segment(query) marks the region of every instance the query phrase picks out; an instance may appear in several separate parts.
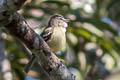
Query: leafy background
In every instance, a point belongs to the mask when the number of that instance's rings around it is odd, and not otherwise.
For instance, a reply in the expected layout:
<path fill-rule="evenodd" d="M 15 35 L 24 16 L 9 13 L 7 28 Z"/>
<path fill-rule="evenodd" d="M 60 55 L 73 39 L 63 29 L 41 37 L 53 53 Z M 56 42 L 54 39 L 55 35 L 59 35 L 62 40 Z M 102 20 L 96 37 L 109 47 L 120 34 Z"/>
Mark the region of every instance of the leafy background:
<path fill-rule="evenodd" d="M 40 34 L 44 27 L 47 26 L 48 21 L 50 17 L 54 14 L 60 14 L 69 19 L 70 19 L 69 26 L 66 33 L 67 37 L 67 42 L 66 46 L 67 46 L 66 50 L 64 53 L 57 55 L 62 59 L 63 59 L 65 63 L 71 72 L 76 75 L 76 80 L 84 80 L 90 78 L 92 79 L 90 80 L 119 80 L 120 70 L 120 55 L 119 57 L 120 51 L 120 26 L 119 28 L 120 22 L 120 11 L 119 7 L 120 3 L 120 0 L 32 0 L 28 0 L 26 4 L 19 12 L 20 13 L 24 16 L 29 25 L 39 34 Z M 3 38 L 5 39 L 6 45 L 6 49 L 8 54 L 7 58 L 8 58 L 11 64 L 12 71 L 14 78 L 14 80 L 22 80 L 24 79 L 29 80 L 25 75 L 23 72 L 24 67 L 27 63 L 28 61 L 25 55 L 24 56 L 24 52 L 21 48 L 15 41 L 7 32 L 3 30 Z M 39 79 L 38 73 L 33 68 L 28 74 L 28 76 L 30 76 L 36 79 Z"/>

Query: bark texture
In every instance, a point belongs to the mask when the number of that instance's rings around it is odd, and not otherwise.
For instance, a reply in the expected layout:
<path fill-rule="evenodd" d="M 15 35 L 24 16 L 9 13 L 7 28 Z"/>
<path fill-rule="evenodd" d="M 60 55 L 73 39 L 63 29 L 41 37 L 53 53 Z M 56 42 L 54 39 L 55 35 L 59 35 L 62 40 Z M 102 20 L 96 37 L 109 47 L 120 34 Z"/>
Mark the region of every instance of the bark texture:
<path fill-rule="evenodd" d="M 51 80 L 74 80 L 75 78 L 73 74 L 69 71 L 60 59 L 56 57 L 54 53 L 51 51 L 49 47 L 43 39 L 31 29 L 22 16 L 15 11 L 19 10 L 26 0 L 0 0 L 0 24 L 5 26 L 8 30 L 12 36 L 16 37 L 19 40 L 24 43 L 31 52 L 35 55 L 42 67 L 47 73 L 50 76 Z"/>
<path fill-rule="evenodd" d="M 74 76 L 73 76 L 62 62 L 62 61 L 55 56 L 53 52 L 52 53 L 49 47 L 43 39 L 31 29 L 22 16 L 17 13 L 15 13 L 11 16 L 12 20 L 7 26 L 4 26 L 9 30 L 10 34 L 17 38 L 19 40 L 23 42 L 37 58 L 40 61 L 41 65 L 47 73 L 48 73 L 52 80 L 74 80 Z"/>
<path fill-rule="evenodd" d="M 33 69 L 34 67 L 35 71 L 37 71 L 39 75 L 38 75 L 40 79 L 45 80 L 51 80 L 49 76 L 44 70 L 41 66 L 40 62 L 38 61 L 37 60 L 33 66 Z M 23 43 L 16 39 L 15 39 L 17 44 L 22 51 L 24 52 L 26 57 L 30 60 L 32 55 L 32 54 L 29 50 L 28 48 L 27 50 L 27 48 Z"/>

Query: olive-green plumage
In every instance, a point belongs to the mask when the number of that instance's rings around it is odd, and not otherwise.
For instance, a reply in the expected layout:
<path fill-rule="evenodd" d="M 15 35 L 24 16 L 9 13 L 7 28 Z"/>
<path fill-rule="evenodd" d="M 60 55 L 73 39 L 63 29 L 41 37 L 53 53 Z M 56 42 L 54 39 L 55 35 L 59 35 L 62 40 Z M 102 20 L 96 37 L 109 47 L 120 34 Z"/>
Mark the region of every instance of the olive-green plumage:
<path fill-rule="evenodd" d="M 68 23 L 67 25 L 68 19 L 65 19 L 63 16 L 59 15 L 53 15 L 50 19 L 48 23 L 48 26 L 46 27 L 41 35 L 43 38 L 48 44 L 52 51 L 56 53 L 56 52 L 60 51 L 64 51 L 66 44 L 66 34 L 65 36 L 66 29 L 68 25 Z"/>

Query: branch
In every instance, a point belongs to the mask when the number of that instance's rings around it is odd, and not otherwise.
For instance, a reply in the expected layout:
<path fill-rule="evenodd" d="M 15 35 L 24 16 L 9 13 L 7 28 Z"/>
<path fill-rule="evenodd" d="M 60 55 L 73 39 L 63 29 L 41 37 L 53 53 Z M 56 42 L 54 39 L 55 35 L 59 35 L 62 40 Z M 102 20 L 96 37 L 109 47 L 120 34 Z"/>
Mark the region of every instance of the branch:
<path fill-rule="evenodd" d="M 31 29 L 27 24 L 23 17 L 17 13 L 15 13 L 11 16 L 12 20 L 11 23 L 10 23 L 6 26 L 5 26 L 13 36 L 14 36 L 23 42 L 38 59 L 40 62 L 45 71 L 47 72 L 52 79 L 53 80 L 74 80 L 74 76 L 70 73 L 66 67 L 62 62 L 60 59 L 58 59 L 50 49 L 49 47 L 44 40 Z"/>
<path fill-rule="evenodd" d="M 26 22 L 22 16 L 15 12 L 16 11 L 20 8 L 25 1 L 26 0 L 0 0 L 0 24 L 3 25 L 7 25 L 5 26 L 6 28 L 11 34 L 11 35 L 15 36 L 15 37 L 26 45 L 29 50 L 30 48 L 30 50 L 36 57 L 41 64 L 41 65 L 46 72 L 48 73 L 52 80 L 73 80 L 75 79 L 73 75 L 74 74 L 71 74 L 64 64 L 63 64 L 61 60 L 57 58 L 53 52 L 51 51 L 49 47 L 43 39 L 38 35 L 28 26 Z"/>
<path fill-rule="evenodd" d="M 0 25 L 4 25 L 3 26 L 9 23 L 10 21 L 10 15 L 14 13 L 16 11 L 20 9 L 26 0 L 0 0 Z"/>
<path fill-rule="evenodd" d="M 40 63 L 36 61 L 34 65 L 33 64 L 33 69 L 34 67 L 36 72 L 37 71 L 39 75 L 40 80 L 50 80 L 49 76 L 48 75 L 41 66 L 41 64 Z M 22 44 L 19 40 L 15 39 L 16 42 L 20 49 L 24 52 L 26 57 L 29 59 L 31 59 L 32 53 L 23 45 L 25 44 Z"/>

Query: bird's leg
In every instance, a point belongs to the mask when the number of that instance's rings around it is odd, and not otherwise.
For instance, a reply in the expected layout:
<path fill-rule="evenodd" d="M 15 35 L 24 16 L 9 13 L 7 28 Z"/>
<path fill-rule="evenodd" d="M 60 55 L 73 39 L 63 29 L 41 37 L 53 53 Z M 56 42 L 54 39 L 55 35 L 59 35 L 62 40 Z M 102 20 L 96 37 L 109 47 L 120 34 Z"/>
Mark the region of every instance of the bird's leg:
<path fill-rule="evenodd" d="M 37 59 L 33 53 L 32 56 L 29 61 L 27 65 L 25 66 L 24 71 L 26 73 L 28 73 L 30 69 L 31 69 L 33 65 L 37 60 Z"/>

